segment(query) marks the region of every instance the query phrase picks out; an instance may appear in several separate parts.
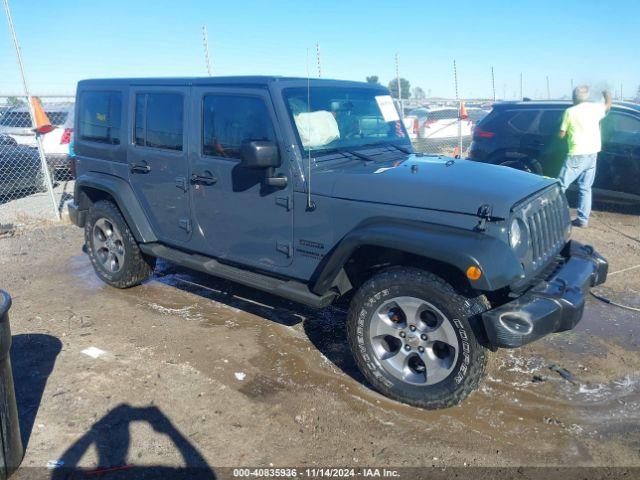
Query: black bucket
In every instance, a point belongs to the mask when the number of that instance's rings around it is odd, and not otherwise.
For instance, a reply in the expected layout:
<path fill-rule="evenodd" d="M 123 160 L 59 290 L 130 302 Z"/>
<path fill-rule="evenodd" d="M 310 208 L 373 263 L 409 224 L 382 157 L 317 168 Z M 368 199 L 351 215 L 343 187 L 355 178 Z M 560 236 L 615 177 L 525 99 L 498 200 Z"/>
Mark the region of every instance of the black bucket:
<path fill-rule="evenodd" d="M 19 467 L 23 456 L 23 448 L 21 440 L 18 414 L 10 358 L 11 335 L 8 312 L 11 305 L 11 297 L 4 291 L 0 289 L 0 480 L 7 478 Z"/>

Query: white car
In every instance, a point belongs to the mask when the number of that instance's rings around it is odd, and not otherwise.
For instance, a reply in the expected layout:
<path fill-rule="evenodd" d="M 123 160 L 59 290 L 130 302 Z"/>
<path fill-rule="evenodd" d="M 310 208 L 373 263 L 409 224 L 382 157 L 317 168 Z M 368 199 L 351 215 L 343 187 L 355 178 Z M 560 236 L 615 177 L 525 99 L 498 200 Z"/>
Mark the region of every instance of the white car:
<path fill-rule="evenodd" d="M 70 176 L 69 146 L 73 138 L 74 103 L 48 103 L 44 105 L 44 109 L 53 127 L 52 131 L 42 135 L 43 150 L 48 163 L 55 171 L 57 178 Z M 18 145 L 36 147 L 36 142 L 28 106 L 12 107 L 3 113 L 0 119 L 0 134 L 5 134 L 15 139 Z"/>
<path fill-rule="evenodd" d="M 404 123 L 411 139 L 428 139 L 439 140 L 450 139 L 458 137 L 458 112 L 456 108 L 441 108 L 429 109 L 421 107 L 411 110 L 405 118 Z M 468 119 L 463 119 L 460 126 L 462 137 L 471 136 L 473 128 L 473 122 Z"/>

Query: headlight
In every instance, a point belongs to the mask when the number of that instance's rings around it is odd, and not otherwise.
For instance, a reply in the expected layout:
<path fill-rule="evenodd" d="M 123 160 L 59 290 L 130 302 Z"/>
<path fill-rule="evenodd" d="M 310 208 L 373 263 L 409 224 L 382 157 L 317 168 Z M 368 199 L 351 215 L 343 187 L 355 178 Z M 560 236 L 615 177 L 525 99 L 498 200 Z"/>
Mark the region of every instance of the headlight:
<path fill-rule="evenodd" d="M 522 241 L 522 231 L 518 219 L 513 219 L 510 226 L 509 235 L 509 241 L 511 246 L 514 250 L 518 248 Z"/>

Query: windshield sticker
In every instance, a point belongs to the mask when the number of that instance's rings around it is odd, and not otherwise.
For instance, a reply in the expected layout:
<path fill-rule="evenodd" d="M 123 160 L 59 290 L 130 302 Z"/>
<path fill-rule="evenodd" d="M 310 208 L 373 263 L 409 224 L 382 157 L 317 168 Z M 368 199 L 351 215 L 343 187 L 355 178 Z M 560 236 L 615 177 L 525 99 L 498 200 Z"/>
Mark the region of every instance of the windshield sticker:
<path fill-rule="evenodd" d="M 385 122 L 392 122 L 400 120 L 397 110 L 390 95 L 382 95 L 380 96 L 376 96 L 375 98 L 379 107 Z"/>

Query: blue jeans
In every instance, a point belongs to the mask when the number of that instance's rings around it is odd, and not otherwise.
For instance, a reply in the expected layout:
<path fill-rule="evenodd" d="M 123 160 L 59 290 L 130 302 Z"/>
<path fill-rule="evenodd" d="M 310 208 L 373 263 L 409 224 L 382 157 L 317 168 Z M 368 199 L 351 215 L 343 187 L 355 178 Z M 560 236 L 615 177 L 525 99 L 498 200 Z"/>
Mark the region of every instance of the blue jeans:
<path fill-rule="evenodd" d="M 578 216 L 579 223 L 587 224 L 591 212 L 592 202 L 592 186 L 595 178 L 597 158 L 597 154 L 590 154 L 586 155 L 569 155 L 566 160 L 559 174 L 559 179 L 564 192 L 574 181 L 578 180 L 579 193 Z"/>

